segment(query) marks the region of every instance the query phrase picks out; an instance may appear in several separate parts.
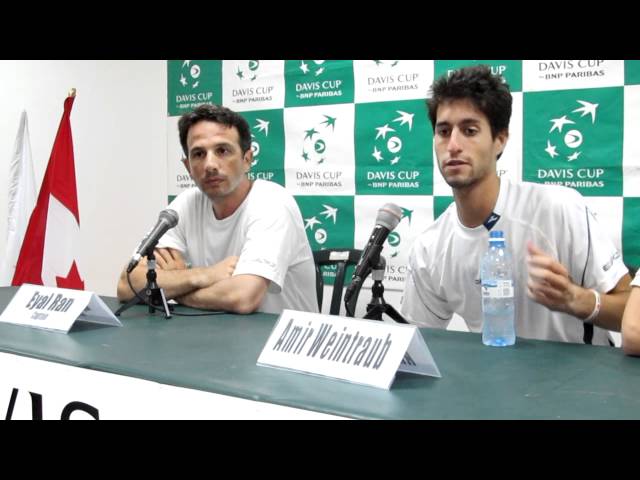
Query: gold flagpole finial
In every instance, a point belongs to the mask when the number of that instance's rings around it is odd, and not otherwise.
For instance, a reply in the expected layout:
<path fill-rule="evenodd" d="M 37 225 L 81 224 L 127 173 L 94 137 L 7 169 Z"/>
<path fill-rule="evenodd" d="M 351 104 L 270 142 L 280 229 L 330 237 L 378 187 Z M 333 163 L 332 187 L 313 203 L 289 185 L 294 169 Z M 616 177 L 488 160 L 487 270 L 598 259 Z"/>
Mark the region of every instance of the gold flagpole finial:
<path fill-rule="evenodd" d="M 76 90 L 75 88 L 71 88 L 71 90 L 69 92 L 68 97 L 75 97 L 76 95 Z"/>

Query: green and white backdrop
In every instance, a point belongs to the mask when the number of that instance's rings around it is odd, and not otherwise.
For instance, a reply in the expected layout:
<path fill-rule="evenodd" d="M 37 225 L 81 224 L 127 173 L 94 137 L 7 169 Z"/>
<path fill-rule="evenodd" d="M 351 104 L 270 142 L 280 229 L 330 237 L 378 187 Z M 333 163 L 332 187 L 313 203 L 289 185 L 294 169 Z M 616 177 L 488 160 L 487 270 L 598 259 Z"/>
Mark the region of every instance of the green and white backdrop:
<path fill-rule="evenodd" d="M 409 249 L 413 241 L 452 201 L 451 190 L 440 176 L 433 151 L 433 137 L 424 102 L 433 79 L 456 68 L 475 63 L 487 63 L 509 83 L 514 98 L 508 146 L 498 163 L 499 174 L 513 180 L 565 185 L 580 191 L 630 266 L 640 267 L 640 61 L 606 60 L 493 60 L 489 61 L 403 60 L 173 60 L 167 62 L 168 74 L 168 184 L 169 200 L 193 184 L 180 163 L 182 156 L 177 130 L 178 117 L 202 103 L 218 103 L 240 112 L 249 120 L 253 138 L 254 162 L 250 177 L 267 179 L 285 186 L 299 202 L 312 250 L 333 247 L 363 248 L 372 230 L 379 207 L 390 201 L 402 207 L 404 216 L 385 244 L 383 253 L 386 258 L 385 299 L 399 308 Z M 359 299 L 358 312 L 362 313 L 370 295 L 368 279 Z M 325 271 L 325 282 L 332 284 L 332 270 Z"/>

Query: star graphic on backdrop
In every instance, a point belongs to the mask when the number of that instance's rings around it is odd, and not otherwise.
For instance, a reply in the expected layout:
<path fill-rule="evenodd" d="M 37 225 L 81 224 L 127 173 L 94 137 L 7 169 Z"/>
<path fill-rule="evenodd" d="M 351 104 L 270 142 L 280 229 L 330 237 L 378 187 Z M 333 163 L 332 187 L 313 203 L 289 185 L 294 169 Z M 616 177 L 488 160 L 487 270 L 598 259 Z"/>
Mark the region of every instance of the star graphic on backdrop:
<path fill-rule="evenodd" d="M 372 155 L 377 161 L 378 162 L 382 161 L 383 159 L 383 158 L 380 151 L 378 150 L 376 146 L 374 146 L 374 151 Z"/>
<path fill-rule="evenodd" d="M 574 124 L 575 122 L 571 120 L 567 119 L 566 115 L 559 118 L 550 120 L 553 124 L 549 132 L 550 133 L 554 131 L 556 128 L 560 132 L 562 132 L 562 127 L 566 124 Z"/>
<path fill-rule="evenodd" d="M 305 130 L 305 132 L 306 134 L 304 139 L 311 138 L 309 139 L 313 140 L 313 135 L 320 133 L 318 132 L 313 128 L 309 130 Z"/>
<path fill-rule="evenodd" d="M 575 112 L 582 112 L 581 118 L 586 115 L 591 114 L 592 118 L 592 123 L 595 123 L 596 109 L 600 105 L 584 101 L 578 100 L 576 101 L 583 106 L 572 111 Z"/>
<path fill-rule="evenodd" d="M 309 71 L 308 65 L 303 61 L 301 61 L 300 67 L 299 67 L 304 74 L 307 74 Z"/>
<path fill-rule="evenodd" d="M 318 220 L 315 216 L 312 217 L 308 219 L 305 219 L 305 231 L 308 227 L 309 228 L 312 230 L 313 230 L 314 225 L 319 224 L 323 223 L 322 222 Z"/>
<path fill-rule="evenodd" d="M 393 120 L 395 122 L 399 121 L 401 126 L 407 123 L 409 124 L 409 130 L 411 131 L 414 114 L 410 114 L 406 112 L 400 111 L 395 111 L 401 115 L 401 116 Z"/>
<path fill-rule="evenodd" d="M 307 153 L 303 150 L 302 156 L 305 161 L 308 161 L 309 159 L 308 153 Z"/>
<path fill-rule="evenodd" d="M 268 135 L 268 131 L 269 123 L 271 122 L 260 119 L 256 119 L 258 123 L 257 124 L 257 125 L 253 127 L 256 128 L 260 131 L 264 132 L 267 137 Z"/>
<path fill-rule="evenodd" d="M 408 218 L 409 224 L 411 224 L 411 222 L 413 210 L 411 210 L 401 207 L 402 213 L 402 218 Z"/>
<path fill-rule="evenodd" d="M 581 152 L 577 151 L 571 155 L 567 157 L 568 162 L 569 161 L 573 161 L 577 159 L 580 156 Z"/>
<path fill-rule="evenodd" d="M 237 77 L 241 79 L 243 78 L 243 73 L 239 66 L 236 73 Z"/>
<path fill-rule="evenodd" d="M 388 124 L 383 125 L 385 126 L 379 127 L 375 127 L 378 132 L 377 136 L 376 134 L 376 139 L 378 139 L 381 135 L 383 139 L 386 139 L 386 135 L 388 132 L 392 132 L 396 131 L 392 128 L 388 126 Z"/>
<path fill-rule="evenodd" d="M 337 213 L 338 209 L 325 204 L 321 205 L 327 209 L 319 213 L 325 215 L 325 218 L 333 218 L 333 223 L 335 224 L 337 220 Z"/>
<path fill-rule="evenodd" d="M 326 124 L 328 128 L 330 125 L 333 129 L 335 129 L 335 125 L 336 117 L 332 117 L 325 115 L 323 116 L 327 119 L 323 122 L 320 123 L 322 124 Z"/>
<path fill-rule="evenodd" d="M 544 150 L 553 158 L 559 155 L 556 151 L 556 146 L 552 146 L 549 141 L 548 139 L 547 141 L 547 148 Z"/>
<path fill-rule="evenodd" d="M 187 67 L 191 66 L 190 65 L 191 60 L 184 60 L 182 67 L 183 69 L 186 66 Z"/>

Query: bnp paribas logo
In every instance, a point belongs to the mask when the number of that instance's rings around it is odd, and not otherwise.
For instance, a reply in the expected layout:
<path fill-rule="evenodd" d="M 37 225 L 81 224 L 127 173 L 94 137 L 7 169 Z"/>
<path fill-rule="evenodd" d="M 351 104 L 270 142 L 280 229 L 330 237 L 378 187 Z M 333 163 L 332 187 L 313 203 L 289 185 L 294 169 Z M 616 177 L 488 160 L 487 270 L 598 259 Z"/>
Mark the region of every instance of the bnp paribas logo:
<path fill-rule="evenodd" d="M 395 111 L 399 116 L 390 121 L 375 127 L 375 136 L 372 156 L 378 164 L 386 163 L 393 165 L 399 163 L 402 157 L 402 150 L 404 145 L 403 136 L 411 132 L 414 114 L 399 110 Z"/>
<path fill-rule="evenodd" d="M 333 206 L 329 204 L 322 204 L 323 210 L 308 218 L 304 218 L 305 226 L 305 230 L 309 230 L 313 236 L 309 235 L 308 236 L 314 239 L 317 246 L 321 247 L 326 243 L 329 238 L 330 227 L 335 226 L 338 220 L 338 216 L 339 208 Z"/>
<path fill-rule="evenodd" d="M 180 85 L 186 89 L 193 89 L 197 88 L 200 84 L 200 78 L 202 74 L 202 70 L 200 65 L 196 63 L 192 64 L 192 60 L 184 60 L 182 64 L 179 80 Z"/>
<path fill-rule="evenodd" d="M 590 102 L 583 100 L 577 100 L 577 108 L 569 107 L 567 113 L 559 117 L 550 119 L 551 125 L 546 143 L 546 147 L 544 150 L 551 159 L 567 162 L 574 162 L 578 160 L 589 145 L 587 136 L 585 134 L 585 128 L 589 129 L 597 123 L 597 110 L 600 104 Z"/>
<path fill-rule="evenodd" d="M 235 75 L 239 80 L 252 82 L 256 80 L 259 76 L 260 60 L 248 60 L 250 61 L 240 63 L 236 65 L 236 70 Z"/>
<path fill-rule="evenodd" d="M 314 125 L 310 125 L 310 128 L 304 130 L 304 136 L 301 157 L 305 163 L 313 165 L 320 165 L 324 163 L 327 157 L 330 152 L 331 138 L 335 130 L 337 118 L 325 114 L 322 121 L 320 121 Z"/>
<path fill-rule="evenodd" d="M 325 60 L 301 60 L 300 63 L 299 69 L 304 76 L 315 77 L 320 77 L 325 71 Z"/>
<path fill-rule="evenodd" d="M 251 138 L 252 140 L 251 147 L 253 154 L 253 161 L 251 167 L 255 166 L 259 163 L 260 159 L 260 155 L 261 149 L 260 141 L 263 141 L 267 139 L 269 134 L 269 121 L 257 118 L 256 123 L 251 130 Z"/>

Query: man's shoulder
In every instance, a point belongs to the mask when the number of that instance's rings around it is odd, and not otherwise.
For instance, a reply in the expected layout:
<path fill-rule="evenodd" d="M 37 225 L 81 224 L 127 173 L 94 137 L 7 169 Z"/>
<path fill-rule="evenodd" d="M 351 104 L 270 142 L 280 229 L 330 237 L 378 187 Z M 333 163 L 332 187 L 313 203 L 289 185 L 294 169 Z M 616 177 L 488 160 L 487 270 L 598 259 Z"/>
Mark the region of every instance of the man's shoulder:
<path fill-rule="evenodd" d="M 253 185 L 246 211 L 248 216 L 252 218 L 258 218 L 263 220 L 270 219 L 276 219 L 280 222 L 292 220 L 295 223 L 301 223 L 301 213 L 298 205 L 292 194 L 282 186 L 276 183 L 264 180 L 256 180 Z"/>
<path fill-rule="evenodd" d="M 196 187 L 191 187 L 180 192 L 170 203 L 169 208 L 175 207 L 178 208 L 187 208 L 191 207 L 194 203 L 203 201 L 207 197 Z"/>
<path fill-rule="evenodd" d="M 416 238 L 415 245 L 429 250 L 434 246 L 440 243 L 440 239 L 445 235 L 449 235 L 455 226 L 453 222 L 456 220 L 455 216 L 456 214 L 455 203 L 452 203 L 445 211 L 419 234 Z"/>
<path fill-rule="evenodd" d="M 253 183 L 253 187 L 259 192 L 263 194 L 270 194 L 291 196 L 290 192 L 281 185 L 275 182 L 267 180 L 261 179 L 256 179 Z"/>
<path fill-rule="evenodd" d="M 288 206 L 296 203 L 293 195 L 280 184 L 270 181 L 259 179 L 254 181 L 253 189 L 253 197 L 256 201 L 254 203 L 263 207 L 272 208 L 279 205 Z"/>

